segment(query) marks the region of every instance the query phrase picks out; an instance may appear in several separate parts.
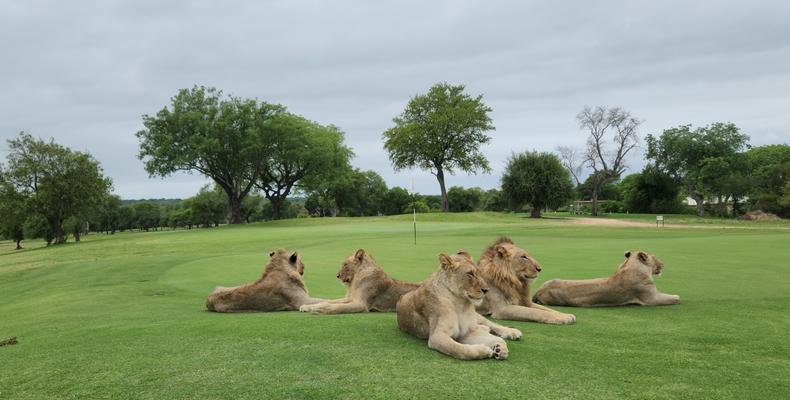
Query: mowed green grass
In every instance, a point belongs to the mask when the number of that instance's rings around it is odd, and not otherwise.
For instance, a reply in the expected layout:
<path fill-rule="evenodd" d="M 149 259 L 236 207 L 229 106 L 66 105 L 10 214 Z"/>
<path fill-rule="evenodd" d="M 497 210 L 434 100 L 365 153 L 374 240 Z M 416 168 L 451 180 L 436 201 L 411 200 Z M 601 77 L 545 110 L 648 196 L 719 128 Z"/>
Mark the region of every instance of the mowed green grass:
<path fill-rule="evenodd" d="M 17 335 L 19 345 L 0 347 L 0 398 L 148 399 L 275 398 L 528 398 L 533 399 L 610 398 L 786 398 L 790 390 L 790 235 L 787 229 L 665 229 L 576 226 L 562 220 L 531 220 L 517 215 L 479 214 L 420 215 L 418 244 L 413 246 L 411 217 L 294 220 L 215 229 L 87 236 L 82 243 L 45 248 L 39 243 L 27 243 L 28 250 L 16 252 L 7 241 L 0 248 L 0 339 Z M 639 249 L 654 253 L 666 264 L 664 276 L 656 280 L 661 291 L 681 295 L 681 305 L 649 308 L 561 309 L 577 315 L 575 326 L 553 326 L 522 322 L 502 322 L 526 333 L 521 341 L 509 342 L 509 360 L 459 361 L 428 349 L 427 343 L 399 332 L 394 313 L 318 316 L 296 312 L 220 314 L 204 311 L 205 296 L 215 285 L 234 285 L 258 279 L 269 251 L 279 247 L 299 250 L 306 265 L 305 279 L 312 295 L 329 298 L 341 297 L 345 290 L 334 276 L 342 260 L 359 247 L 367 249 L 394 278 L 421 281 L 437 267 L 437 253 L 467 249 L 477 256 L 498 235 L 508 235 L 534 255 L 545 268 L 537 284 L 553 278 L 589 278 L 609 275 L 621 261 L 624 250 Z"/>

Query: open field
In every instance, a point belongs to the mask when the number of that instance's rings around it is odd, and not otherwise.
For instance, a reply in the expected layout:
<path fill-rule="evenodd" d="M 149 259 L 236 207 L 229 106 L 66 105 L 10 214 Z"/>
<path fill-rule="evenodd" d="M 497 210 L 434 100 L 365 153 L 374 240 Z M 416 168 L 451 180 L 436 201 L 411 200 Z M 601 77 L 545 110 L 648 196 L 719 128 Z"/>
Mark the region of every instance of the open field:
<path fill-rule="evenodd" d="M 18 335 L 19 345 L 0 347 L 0 398 L 117 398 L 153 399 L 176 398 L 600 398 L 786 398 L 790 385 L 790 231 L 746 223 L 722 229 L 664 229 L 581 226 L 559 219 L 532 220 L 513 215 L 476 213 L 420 216 L 418 246 L 412 245 L 411 216 L 294 220 L 212 229 L 86 236 L 83 243 L 46 248 L 35 242 L 22 243 L 30 249 L 14 252 L 10 242 L 0 244 L 0 339 Z M 552 326 L 521 322 L 503 322 L 526 333 L 521 341 L 509 343 L 510 359 L 461 362 L 428 349 L 426 343 L 398 332 L 394 314 L 317 316 L 295 312 L 235 314 L 217 314 L 204 311 L 205 296 L 215 285 L 234 285 L 258 278 L 269 251 L 277 247 L 300 250 L 306 266 L 305 279 L 312 295 L 329 298 L 343 296 L 344 289 L 334 276 L 343 257 L 364 246 L 394 278 L 419 281 L 437 268 L 436 254 L 466 248 L 476 257 L 486 245 L 502 234 L 510 235 L 545 267 L 537 284 L 556 277 L 581 279 L 609 275 L 621 261 L 624 250 L 641 249 L 655 253 L 666 264 L 664 275 L 656 281 L 660 290 L 682 296 L 679 306 L 648 308 L 560 309 L 577 315 L 577 325 Z"/>

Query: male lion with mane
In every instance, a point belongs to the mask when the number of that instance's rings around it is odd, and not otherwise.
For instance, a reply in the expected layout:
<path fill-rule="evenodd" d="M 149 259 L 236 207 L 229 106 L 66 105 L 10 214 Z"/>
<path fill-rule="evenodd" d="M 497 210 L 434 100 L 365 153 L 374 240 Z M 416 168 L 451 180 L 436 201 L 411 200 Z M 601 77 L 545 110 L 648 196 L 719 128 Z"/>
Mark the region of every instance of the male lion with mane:
<path fill-rule="evenodd" d="M 477 311 L 484 315 L 499 319 L 526 321 L 554 324 L 573 324 L 576 320 L 575 315 L 562 313 L 532 302 L 530 291 L 531 285 L 542 269 L 539 263 L 526 251 L 516 246 L 510 238 L 502 237 L 485 249 L 477 263 L 483 277 L 491 290 L 487 293 L 482 303 L 477 307 Z"/>
<path fill-rule="evenodd" d="M 653 280 L 653 275 L 660 276 L 664 265 L 654 255 L 639 251 L 627 251 L 624 255 L 626 259 L 619 267 L 615 274 L 606 278 L 583 280 L 564 280 L 556 279 L 545 282 L 537 291 L 533 300 L 548 305 L 588 307 L 633 305 L 671 305 L 679 303 L 681 298 L 677 295 L 665 294 L 658 291 Z"/>
<path fill-rule="evenodd" d="M 300 306 L 300 311 L 321 314 L 334 314 L 376 311 L 386 312 L 395 310 L 397 302 L 402 295 L 418 288 L 421 284 L 404 282 L 390 278 L 369 254 L 363 249 L 359 249 L 345 260 L 337 274 L 337 278 L 341 280 L 347 287 L 346 298 L 325 302 Z"/>
<path fill-rule="evenodd" d="M 396 306 L 398 326 L 403 331 L 421 339 L 428 339 L 429 348 L 462 360 L 494 358 L 499 359 L 506 359 L 508 355 L 507 344 L 502 338 L 517 340 L 523 335 L 519 330 L 505 327 L 489 321 L 475 311 L 475 305 L 481 303 L 488 288 L 468 252 L 462 251 L 452 256 L 439 254 L 440 267 L 417 289 L 402 296 Z"/>
<path fill-rule="evenodd" d="M 206 307 L 209 311 L 222 312 L 275 311 L 298 310 L 301 305 L 321 302 L 326 300 L 313 298 L 309 296 L 303 280 L 304 266 L 297 252 L 290 253 L 283 249 L 279 249 L 269 254 L 269 261 L 265 267 L 261 278 L 255 282 L 231 288 L 217 287 L 209 295 L 206 302 Z"/>

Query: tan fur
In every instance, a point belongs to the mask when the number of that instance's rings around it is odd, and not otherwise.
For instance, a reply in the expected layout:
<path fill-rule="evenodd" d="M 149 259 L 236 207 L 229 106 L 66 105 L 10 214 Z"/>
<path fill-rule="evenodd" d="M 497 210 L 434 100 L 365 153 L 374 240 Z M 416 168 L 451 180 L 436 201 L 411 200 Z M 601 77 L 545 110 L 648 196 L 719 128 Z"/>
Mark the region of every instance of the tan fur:
<path fill-rule="evenodd" d="M 653 280 L 653 275 L 660 275 L 664 265 L 653 255 L 640 251 L 629 251 L 625 253 L 626 260 L 618 268 L 614 275 L 604 278 L 585 280 L 562 280 L 556 279 L 548 281 L 541 286 L 536 293 L 534 300 L 547 305 L 560 305 L 585 307 L 608 306 L 618 306 L 631 304 L 640 305 L 670 305 L 679 303 L 680 297 L 676 295 L 665 294 L 658 291 Z"/>
<path fill-rule="evenodd" d="M 489 321 L 475 311 L 475 303 L 481 302 L 488 289 L 469 253 L 463 251 L 451 256 L 439 254 L 440 268 L 417 289 L 402 296 L 396 306 L 398 326 L 401 330 L 418 338 L 428 339 L 428 347 L 456 358 L 465 360 L 490 358 L 505 359 L 508 355 L 507 345 L 502 338 L 517 339 L 523 335 L 519 330 L 502 326 Z"/>
<path fill-rule="evenodd" d="M 300 307 L 300 311 L 324 314 L 333 314 L 375 311 L 395 311 L 396 304 L 402 295 L 418 288 L 420 284 L 404 282 L 390 278 L 369 254 L 363 249 L 359 249 L 345 260 L 337 274 L 337 278 L 347 286 L 347 293 L 345 298 Z"/>
<path fill-rule="evenodd" d="M 479 313 L 499 319 L 539 322 L 553 324 L 573 324 L 576 320 L 575 315 L 562 313 L 534 303 L 530 296 L 530 288 L 533 281 L 537 278 L 541 268 L 540 264 L 525 250 L 516 246 L 510 238 L 502 237 L 488 247 L 483 253 L 478 262 L 478 266 L 484 279 L 491 289 L 486 295 L 484 301 L 476 308 Z"/>
<path fill-rule="evenodd" d="M 206 308 L 210 311 L 221 312 L 274 311 L 298 310 L 301 305 L 320 302 L 326 300 L 311 298 L 308 293 L 301 275 L 304 273 L 304 265 L 297 252 L 290 253 L 282 249 L 269 254 L 269 260 L 260 279 L 252 283 L 230 288 L 220 287 L 215 288 L 209 295 L 206 302 Z"/>

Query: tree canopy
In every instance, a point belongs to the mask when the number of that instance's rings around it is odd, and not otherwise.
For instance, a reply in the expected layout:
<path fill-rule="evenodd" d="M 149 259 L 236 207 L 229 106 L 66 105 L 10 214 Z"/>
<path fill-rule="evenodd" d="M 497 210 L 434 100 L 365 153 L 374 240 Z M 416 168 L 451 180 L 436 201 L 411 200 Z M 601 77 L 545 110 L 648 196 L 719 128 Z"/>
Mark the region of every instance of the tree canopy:
<path fill-rule="evenodd" d="M 513 208 L 517 210 L 527 203 L 532 207 L 531 217 L 540 218 L 543 208 L 556 208 L 563 205 L 572 198 L 573 186 L 569 172 L 561 163 L 557 156 L 550 153 L 540 153 L 532 151 L 519 154 L 514 154 L 510 157 L 502 178 L 502 190 L 510 201 Z"/>
<path fill-rule="evenodd" d="M 144 129 L 136 133 L 140 141 L 139 158 L 145 160 L 145 170 L 153 176 L 167 176 L 177 171 L 196 171 L 210 178 L 223 189 L 228 198 L 228 223 L 243 223 L 239 209 L 243 200 L 264 171 L 268 153 L 273 152 L 266 129 L 269 120 L 285 111 L 284 106 L 229 96 L 223 99 L 222 92 L 214 88 L 196 87 L 180 90 L 171 100 L 170 107 L 165 107 L 154 116 L 143 115 Z"/>
<path fill-rule="evenodd" d="M 474 97 L 464 93 L 465 86 L 440 83 L 430 88 L 427 94 L 414 96 L 408 103 L 404 111 L 393 119 L 395 126 L 383 132 L 384 146 L 395 170 L 415 167 L 429 171 L 436 176 L 440 186 L 443 201 L 441 210 L 449 212 L 449 206 L 445 181 L 445 173 L 453 174 L 456 169 L 469 173 L 490 171 L 488 161 L 480 150 L 481 145 L 489 143 L 491 138 L 485 133 L 495 129 L 488 114 L 492 111 L 483 101 L 481 95 Z"/>

